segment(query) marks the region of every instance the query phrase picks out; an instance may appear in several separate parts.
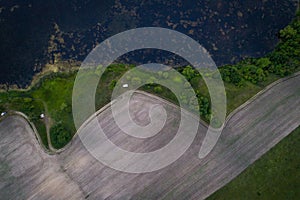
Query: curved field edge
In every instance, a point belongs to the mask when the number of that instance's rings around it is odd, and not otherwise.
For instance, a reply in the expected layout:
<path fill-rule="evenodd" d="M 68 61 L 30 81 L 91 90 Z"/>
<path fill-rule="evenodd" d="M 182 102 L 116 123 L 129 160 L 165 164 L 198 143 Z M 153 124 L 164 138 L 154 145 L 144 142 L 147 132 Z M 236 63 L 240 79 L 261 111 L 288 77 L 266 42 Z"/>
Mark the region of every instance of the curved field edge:
<path fill-rule="evenodd" d="M 69 74 L 61 73 L 51 74 L 45 77 L 36 85 L 30 90 L 26 92 L 19 92 L 15 91 L 3 93 L 0 93 L 0 101 L 4 102 L 4 104 L 0 102 L 0 108 L 1 106 L 7 111 L 17 110 L 27 115 L 29 120 L 33 122 L 37 128 L 39 134 L 44 145 L 51 150 L 61 148 L 68 143 L 76 132 L 76 131 L 73 121 L 71 109 L 73 81 L 74 82 L 76 73 L 67 73 Z M 229 83 L 225 83 L 228 106 L 228 111 L 234 112 L 233 111 L 252 97 L 263 90 L 270 81 L 265 82 L 258 85 L 250 83 L 242 87 L 236 87 Z M 120 64 L 109 67 L 111 68 L 104 77 L 98 88 L 96 105 L 97 109 L 100 109 L 111 101 L 112 86 L 111 86 L 114 81 L 131 67 Z M 177 99 L 170 91 L 165 88 L 157 91 L 157 85 L 152 85 L 140 89 L 156 95 L 174 103 L 177 104 Z M 54 138 L 58 136 L 58 132 L 64 133 L 60 139 L 61 141 L 58 145 Z M 49 119 L 47 124 L 45 119 L 40 119 L 40 114 L 45 112 Z M 206 93 L 206 87 L 200 79 L 199 85 L 201 85 L 203 93 Z M 282 80 L 277 76 L 272 76 L 271 80 Z M 206 94 L 202 95 L 199 95 L 199 99 L 206 98 Z M 50 133 L 47 133 L 47 125 L 48 127 Z M 50 135 L 50 142 L 47 134 Z M 54 148 L 50 148 L 53 144 Z M 53 132 L 53 126 L 55 130 Z"/>
<path fill-rule="evenodd" d="M 193 192 L 193 189 L 196 189 L 194 188 L 192 189 L 193 188 L 187 187 L 188 188 L 188 191 L 184 191 L 184 193 L 181 194 L 181 195 L 185 195 L 188 192 L 188 193 Z M 294 84 L 289 84 L 288 87 L 286 86 L 282 88 L 289 88 L 292 89 L 293 92 L 295 88 L 290 86 L 293 86 Z M 155 185 L 153 185 L 151 183 L 152 187 L 155 187 L 157 189 L 154 191 L 159 190 L 159 188 L 157 188 L 157 185 L 155 186 Z M 266 105 L 266 103 L 261 104 L 260 107 L 263 107 L 265 109 L 264 105 Z M 197 177 L 197 174 L 194 173 L 191 173 L 191 175 Z M 273 107 L 277 105 L 277 103 L 274 103 L 273 106 L 270 107 Z M 275 92 L 275 97 L 278 94 L 278 92 Z M 66 155 L 69 156 L 69 154 L 67 150 Z M 168 175 L 169 176 L 170 175 L 169 173 L 166 173 L 166 175 Z M 77 147 L 72 145 L 72 147 L 76 148 Z M 189 164 L 192 164 L 192 163 L 189 163 L 188 166 L 191 166 Z M 276 86 L 282 86 L 282 85 L 276 85 Z M 251 126 L 251 123 L 249 124 L 247 124 Z M 75 155 L 76 158 L 79 157 Z M 255 104 L 254 105 L 252 104 L 252 108 Z M 282 104 L 282 105 L 286 105 L 286 104 Z M 251 113 L 247 113 L 251 115 Z M 72 150 L 72 149 L 68 149 L 68 150 Z M 260 98 L 261 96 L 257 97 Z M 297 78 L 297 81 L 299 78 Z M 295 114 L 295 111 L 294 111 L 294 114 Z M 178 198 L 178 199 L 181 199 L 181 198 Z M 295 83 L 295 81 L 293 83 Z M 286 91 L 285 89 L 284 91 Z M 264 95 L 264 93 L 262 95 Z M 227 133 L 229 133 L 228 131 Z M 125 193 L 127 192 L 125 191 Z M 295 87 L 298 88 L 298 87 Z M 278 91 L 278 88 L 277 91 Z M 281 102 L 281 101 L 278 101 Z M 260 109 L 257 109 L 260 110 Z M 197 148 L 198 151 L 198 148 Z M 187 159 L 190 160 L 190 159 Z M 192 159 L 191 162 L 192 162 Z M 199 180 L 199 179 L 196 179 Z M 250 117 L 251 118 L 251 116 Z M 66 168 L 66 169 L 68 169 Z M 100 180 L 102 180 L 100 179 Z M 192 181 L 194 181 L 192 180 Z M 183 182 L 183 183 L 185 183 Z M 297 83 L 297 82 L 296 83 Z M 294 88 L 294 89 L 293 88 Z M 280 91 L 280 90 L 279 90 Z M 274 92 L 273 92 L 274 93 Z M 268 102 L 268 101 L 267 101 Z M 251 105 L 251 104 L 250 104 Z M 248 105 L 249 106 L 249 105 Z M 246 116 L 246 115 L 245 115 Z M 263 116 L 264 116 L 264 115 Z M 238 118 L 238 117 L 237 118 Z M 276 118 L 275 118 L 276 119 Z M 297 119 L 297 118 L 296 119 Z M 247 120 L 246 120 L 247 121 Z M 254 122 L 253 123 L 254 123 Z M 262 122 L 263 123 L 263 122 Z M 281 123 L 282 123 L 282 122 Z M 290 130 L 291 131 L 291 130 Z M 250 134 L 251 135 L 251 134 Z M 78 138 L 77 138 L 78 139 Z M 200 143 L 199 143 L 200 144 Z M 77 146 L 78 147 L 78 146 Z M 226 159 L 227 160 L 227 159 Z M 89 162 L 88 162 L 89 163 Z M 68 165 L 69 166 L 69 165 Z M 77 168 L 78 169 L 78 168 Z M 197 171 L 197 170 L 196 171 Z M 169 174 L 169 175 L 168 175 Z M 148 177 L 149 178 L 149 177 Z M 187 178 L 188 178 L 188 177 Z M 215 177 L 216 178 L 216 177 Z M 113 181 L 112 181 L 113 182 Z M 183 184 L 184 185 L 184 184 Z M 195 190 L 194 190 L 195 191 Z M 124 193 L 123 193 L 124 194 Z M 159 194 L 159 193 L 158 194 Z M 183 198 L 182 199 L 183 199 Z"/>
<path fill-rule="evenodd" d="M 300 149 L 300 127 L 299 127 L 281 141 L 258 160 L 250 166 L 247 169 L 225 186 L 210 196 L 207 200 L 236 199 L 292 199 L 299 199 L 300 195 L 299 187 L 300 181 L 299 183 L 300 172 L 299 167 L 300 159 L 299 155 Z"/>
<path fill-rule="evenodd" d="M 16 110 L 25 113 L 28 117 L 36 126 L 42 141 L 46 147 L 51 146 L 57 149 L 61 148 L 67 144 L 76 132 L 73 121 L 71 104 L 73 83 L 76 76 L 76 67 L 65 69 L 67 71 L 62 72 L 64 64 L 54 66 L 50 67 L 48 71 L 37 78 L 27 90 L 9 90 L 0 93 L 0 111 L 9 111 Z M 287 76 L 299 70 L 300 62 L 300 12 L 297 12 L 295 19 L 287 27 L 280 31 L 279 35 L 280 41 L 274 51 L 262 58 L 250 58 L 242 61 L 234 65 L 227 65 L 219 68 L 226 87 L 228 115 L 229 114 L 268 85 L 281 77 Z M 98 86 L 96 94 L 96 108 L 97 110 L 104 106 L 111 101 L 111 94 L 117 80 L 127 71 L 134 67 L 133 65 L 118 64 L 114 64 L 105 71 Z M 211 115 L 209 95 L 205 84 L 199 73 L 190 66 L 178 68 L 176 69 L 183 74 L 193 87 L 197 95 L 199 106 L 199 111 L 203 120 L 209 122 Z M 150 84 L 140 89 L 155 94 L 176 104 L 178 102 L 175 96 L 167 89 L 161 86 L 153 84 Z M 127 82 L 139 81 L 137 77 L 129 77 Z M 168 73 L 160 73 L 161 78 L 168 78 Z M 47 114 L 47 120 L 39 118 L 41 114 Z M 181 98 L 189 104 L 189 97 L 182 96 Z M 98 67 L 93 73 L 97 74 Z"/>

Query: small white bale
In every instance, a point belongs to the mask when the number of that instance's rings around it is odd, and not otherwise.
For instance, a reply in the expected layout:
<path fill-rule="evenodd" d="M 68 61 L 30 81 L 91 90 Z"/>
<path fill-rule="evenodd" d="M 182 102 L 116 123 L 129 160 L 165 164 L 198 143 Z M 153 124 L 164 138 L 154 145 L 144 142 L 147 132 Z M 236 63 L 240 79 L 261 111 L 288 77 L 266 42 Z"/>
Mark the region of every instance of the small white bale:
<path fill-rule="evenodd" d="M 123 88 L 128 88 L 130 86 L 127 84 L 123 84 Z"/>
<path fill-rule="evenodd" d="M 42 120 L 45 116 L 46 115 L 42 113 L 41 115 L 40 113 L 40 117 Z"/>

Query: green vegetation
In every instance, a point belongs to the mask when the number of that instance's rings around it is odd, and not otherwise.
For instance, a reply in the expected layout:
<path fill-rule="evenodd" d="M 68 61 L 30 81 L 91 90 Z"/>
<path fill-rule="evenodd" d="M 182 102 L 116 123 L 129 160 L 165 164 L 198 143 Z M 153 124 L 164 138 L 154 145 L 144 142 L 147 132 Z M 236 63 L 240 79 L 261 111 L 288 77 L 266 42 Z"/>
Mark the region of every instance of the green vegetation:
<path fill-rule="evenodd" d="M 36 126 L 43 142 L 48 147 L 45 120 L 39 118 L 41 113 L 45 113 L 47 117 L 52 120 L 47 120 L 47 124 L 50 129 L 51 143 L 56 148 L 60 148 L 70 141 L 76 130 L 75 129 L 72 117 L 72 92 L 74 81 L 76 76 L 76 72 L 69 73 L 54 73 L 44 77 L 33 87 L 27 91 L 8 91 L 0 93 L 0 111 L 5 111 L 16 110 L 25 113 Z M 300 21 L 297 17 L 293 22 L 284 29 L 279 32 L 280 41 L 274 51 L 262 58 L 252 58 L 246 59 L 234 65 L 227 65 L 220 68 L 221 75 L 224 81 L 227 95 L 228 113 L 232 112 L 233 110 L 246 101 L 270 83 L 281 77 L 289 75 L 299 70 L 300 62 Z M 199 107 L 187 94 L 181 94 L 180 99 L 186 105 L 189 110 L 195 110 L 200 111 L 201 118 L 209 122 L 212 114 L 211 111 L 209 94 L 206 86 L 202 78 L 198 72 L 190 66 L 176 68 L 190 82 L 184 83 L 179 76 L 173 76 L 171 72 L 161 71 L 151 76 L 145 76 L 141 73 L 137 75 L 127 75 L 124 80 L 130 84 L 139 84 L 145 78 L 150 83 L 139 89 L 155 94 L 172 102 L 178 105 L 178 100 L 172 92 L 163 86 L 155 84 L 157 79 L 171 79 L 178 83 L 183 83 L 188 89 L 189 83 L 193 87 L 198 99 Z M 95 98 L 96 102 L 96 108 L 99 109 L 110 102 L 113 89 L 116 86 L 117 82 L 126 72 L 134 67 L 133 65 L 114 64 L 105 70 L 98 85 Z M 90 72 L 96 77 L 104 69 L 100 66 Z M 213 77 L 215 75 L 207 73 L 206 75 Z"/>
<path fill-rule="evenodd" d="M 10 92 L 1 92 L 0 95 L 0 106 L 1 112 L 11 110 L 19 111 L 27 114 L 30 120 L 34 123 L 36 127 L 38 132 L 40 133 L 41 139 L 43 143 L 47 148 L 48 145 L 46 131 L 45 126 L 42 119 L 39 118 L 40 114 L 44 112 L 44 107 L 43 102 L 39 99 L 35 99 L 27 92 L 8 91 Z"/>
<path fill-rule="evenodd" d="M 300 61 L 300 21 L 297 17 L 292 23 L 282 30 L 280 31 L 279 36 L 280 41 L 275 50 L 264 57 L 260 58 L 250 58 L 242 61 L 234 66 L 230 65 L 227 65 L 219 69 L 221 70 L 222 76 L 226 82 L 234 84 L 236 86 L 241 87 L 245 84 L 245 80 L 254 84 L 258 84 L 262 83 L 267 80 L 270 75 L 276 75 L 282 77 L 289 75 L 293 73 L 299 69 Z"/>
<path fill-rule="evenodd" d="M 59 149 L 66 145 L 74 135 L 76 130 L 73 122 L 71 104 L 72 106 L 72 93 L 76 72 L 69 73 L 53 73 L 44 77 L 28 91 L 10 91 L 0 92 L 0 111 L 19 111 L 25 113 L 35 125 L 44 145 L 48 148 L 47 127 L 50 131 L 50 140 L 53 147 Z M 245 171 L 239 177 L 210 197 L 210 199 L 295 199 L 300 196 L 298 188 L 300 174 L 299 173 L 300 127 L 284 140 Z M 225 85 L 227 98 L 227 115 L 269 84 L 280 78 L 299 71 L 300 61 L 300 11 L 296 19 L 279 33 L 280 41 L 274 51 L 261 58 L 248 58 L 234 65 L 227 65 L 219 68 Z M 211 117 L 210 98 L 205 82 L 197 71 L 190 66 L 184 66 L 176 69 L 186 78 L 194 89 L 199 104 L 199 108 L 186 94 L 181 94 L 180 99 L 190 110 L 198 110 L 202 119 L 209 123 Z M 135 66 L 130 65 L 115 64 L 108 67 L 102 76 L 96 91 L 96 109 L 99 109 L 111 101 L 112 92 L 118 81 L 126 72 Z M 157 79 L 171 79 L 178 83 L 183 83 L 180 77 L 173 77 L 171 73 L 161 71 L 149 78 L 146 76 L 148 83 L 139 89 L 155 94 L 178 105 L 178 100 L 172 92 L 165 87 L 155 83 Z M 139 84 L 143 79 L 143 74 L 125 76 L 125 81 L 130 84 Z M 102 70 L 100 66 L 91 72 L 95 79 Z M 45 113 L 48 120 L 39 118 L 41 113 Z M 205 74 L 212 77 L 215 74 Z"/>
<path fill-rule="evenodd" d="M 244 200 L 260 199 L 265 200 L 299 199 L 300 195 L 299 184 L 300 171 L 299 168 L 300 158 L 299 154 L 300 150 L 300 126 L 297 129 L 264 155 L 257 161 L 249 167 L 235 179 L 225 186 L 208 198 L 209 200 L 234 199 L 246 199 Z"/>
<path fill-rule="evenodd" d="M 68 74 L 59 73 L 55 74 L 52 74 L 40 81 L 38 85 L 37 85 L 28 92 L 33 98 L 38 99 L 44 102 L 46 107 L 44 113 L 52 119 L 49 122 L 49 126 L 53 126 L 50 130 L 50 136 L 53 147 L 58 148 L 63 147 L 69 140 L 70 142 L 71 137 L 75 132 L 75 127 L 72 118 L 71 119 L 72 114 L 71 103 L 73 83 L 75 79 L 75 73 Z M 65 128 L 63 129 L 68 131 L 70 135 L 68 141 L 64 142 L 61 140 L 57 140 L 57 136 L 53 133 L 53 128 L 57 126 L 59 123 Z"/>
<path fill-rule="evenodd" d="M 279 36 L 280 41 L 273 52 L 270 53 L 264 57 L 260 58 L 252 58 L 246 59 L 234 65 L 227 65 L 220 68 L 220 71 L 225 84 L 228 103 L 228 113 L 232 112 L 237 107 L 268 85 L 281 77 L 287 76 L 300 70 L 300 25 L 299 12 L 297 16 L 287 27 L 280 31 Z"/>
<path fill-rule="evenodd" d="M 57 123 L 52 127 L 51 126 L 50 132 L 51 142 L 55 148 L 59 148 L 64 146 L 70 141 L 72 137 L 71 132 L 71 130 L 67 129 L 67 128 L 61 121 Z"/>
<path fill-rule="evenodd" d="M 114 65 L 109 66 L 104 72 L 101 77 L 101 79 L 97 88 L 96 93 L 95 100 L 96 104 L 96 108 L 99 109 L 110 102 L 111 100 L 112 94 L 114 87 L 123 74 L 134 67 L 134 65 L 133 65 L 114 64 Z M 98 68 L 99 71 L 102 68 Z"/>

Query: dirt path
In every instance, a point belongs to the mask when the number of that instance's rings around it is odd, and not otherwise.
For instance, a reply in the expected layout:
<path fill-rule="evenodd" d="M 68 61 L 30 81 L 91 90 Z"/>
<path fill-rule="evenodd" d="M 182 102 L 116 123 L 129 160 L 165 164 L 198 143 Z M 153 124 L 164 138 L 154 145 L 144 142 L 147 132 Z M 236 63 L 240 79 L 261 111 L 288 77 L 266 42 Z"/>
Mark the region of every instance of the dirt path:
<path fill-rule="evenodd" d="M 59 155 L 53 156 L 46 155 L 37 145 L 36 139 L 26 142 L 36 147 L 28 153 L 18 154 L 12 156 L 18 149 L 22 148 L 23 140 L 29 135 L 34 135 L 25 121 L 21 123 L 19 117 L 11 117 L 0 123 L 0 158 L 1 162 L 0 173 L 0 196 L 19 198 L 48 199 L 55 197 L 63 199 L 80 199 L 84 197 L 90 199 L 204 199 L 218 189 L 226 184 L 248 167 L 252 163 L 300 125 L 300 76 L 298 75 L 274 84 L 232 114 L 226 125 L 221 137 L 213 151 L 203 160 L 198 159 L 199 149 L 207 129 L 205 125 L 200 122 L 197 136 L 192 145 L 182 157 L 168 167 L 155 172 L 143 174 L 131 174 L 119 172 L 103 165 L 91 156 L 77 136 Z M 133 119 L 141 123 L 147 123 L 149 119 L 147 114 L 152 104 L 162 104 L 172 115 L 168 115 L 166 127 L 157 136 L 144 140 L 130 137 L 122 132 L 115 124 L 109 106 L 101 110 L 97 116 L 102 127 L 111 141 L 120 147 L 130 151 L 146 152 L 158 149 L 167 144 L 173 136 L 178 126 L 179 113 L 174 105 L 150 94 L 142 93 L 137 93 L 133 98 L 131 111 Z M 14 188 L 15 184 L 25 187 L 21 190 L 24 196 L 20 197 Z M 89 131 L 96 131 L 94 126 L 87 122 L 85 129 Z M 59 179 L 61 187 L 56 187 L 55 177 L 63 175 L 64 178 Z M 30 188 L 22 183 L 30 179 Z M 30 159 L 41 158 L 45 164 Z M 41 180 L 42 174 L 47 174 L 48 179 Z M 1 169 L 8 169 L 3 174 Z M 13 172 L 18 171 L 18 176 Z M 27 167 L 28 163 L 33 163 Z M 37 189 L 32 189 L 38 185 Z"/>
<path fill-rule="evenodd" d="M 58 150 L 55 148 L 53 146 L 51 141 L 50 130 L 52 123 L 52 119 L 51 121 L 50 115 L 49 113 L 47 104 L 43 101 L 41 102 L 43 103 L 45 110 L 45 114 L 44 121 L 46 128 L 47 140 L 49 149 L 52 153 L 56 153 L 60 150 Z"/>

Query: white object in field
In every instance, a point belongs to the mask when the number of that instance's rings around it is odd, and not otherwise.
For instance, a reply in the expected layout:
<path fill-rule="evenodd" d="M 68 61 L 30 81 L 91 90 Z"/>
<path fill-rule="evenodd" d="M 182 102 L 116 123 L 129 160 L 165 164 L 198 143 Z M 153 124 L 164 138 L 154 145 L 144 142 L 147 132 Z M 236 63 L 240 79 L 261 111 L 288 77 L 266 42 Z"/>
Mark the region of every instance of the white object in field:
<path fill-rule="evenodd" d="M 2 112 L 1 115 L 1 117 L 5 116 L 7 112 Z"/>
<path fill-rule="evenodd" d="M 123 84 L 123 88 L 128 88 L 130 86 L 127 84 Z"/>
<path fill-rule="evenodd" d="M 43 114 L 44 113 L 40 114 L 40 118 L 42 119 L 46 116 Z"/>

